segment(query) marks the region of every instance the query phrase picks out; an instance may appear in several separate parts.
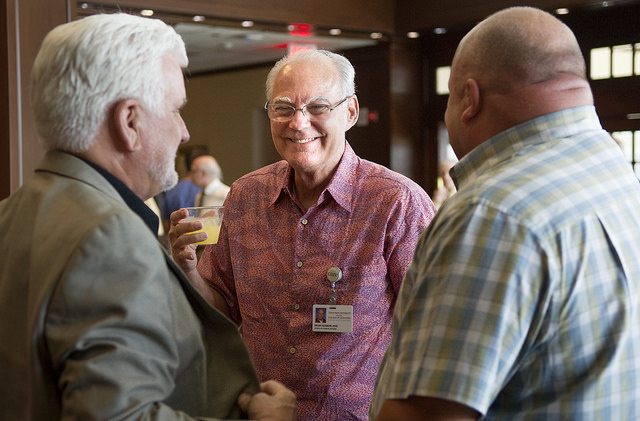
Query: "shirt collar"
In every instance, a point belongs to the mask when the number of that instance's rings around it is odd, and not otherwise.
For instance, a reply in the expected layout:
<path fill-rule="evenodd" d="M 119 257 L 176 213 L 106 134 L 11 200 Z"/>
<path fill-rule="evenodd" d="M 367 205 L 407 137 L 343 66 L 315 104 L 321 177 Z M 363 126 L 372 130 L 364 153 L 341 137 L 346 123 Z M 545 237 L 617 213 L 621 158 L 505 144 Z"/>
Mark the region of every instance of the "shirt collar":
<path fill-rule="evenodd" d="M 321 196 L 320 201 L 328 192 L 338 204 L 347 211 L 351 212 L 353 204 L 353 196 L 354 185 L 356 181 L 356 171 L 358 167 L 359 159 L 347 141 L 345 143 L 345 150 L 334 175 Z"/>
<path fill-rule="evenodd" d="M 155 236 L 157 236 L 159 224 L 158 216 L 130 189 L 121 181 L 103 168 L 94 163 L 83 158 L 82 159 L 104 177 L 118 192 L 124 201 L 131 210 L 140 216 Z"/>
<path fill-rule="evenodd" d="M 353 196 L 354 182 L 360 158 L 355 153 L 347 141 L 345 141 L 345 150 L 338 164 L 338 166 L 331 180 L 319 197 L 318 204 L 331 197 L 339 205 L 347 211 L 351 212 L 353 204 Z M 273 204 L 280 198 L 285 196 L 294 201 L 293 186 L 294 172 L 290 165 L 286 164 L 286 170 L 282 172 L 282 176 L 279 183 L 275 185 L 270 194 L 270 198 L 269 202 Z"/>
<path fill-rule="evenodd" d="M 222 183 L 220 179 L 215 179 L 205 187 L 203 191 L 205 195 L 209 195 L 217 189 Z"/>
<path fill-rule="evenodd" d="M 594 106 L 582 106 L 559 111 L 538 117 L 510 128 L 486 140 L 460 159 L 452 169 L 450 173 L 458 189 L 466 183 L 478 177 L 477 176 L 519 153 L 525 148 L 554 139 L 560 139 L 571 136 L 586 130 L 602 130 L 601 126 Z"/>

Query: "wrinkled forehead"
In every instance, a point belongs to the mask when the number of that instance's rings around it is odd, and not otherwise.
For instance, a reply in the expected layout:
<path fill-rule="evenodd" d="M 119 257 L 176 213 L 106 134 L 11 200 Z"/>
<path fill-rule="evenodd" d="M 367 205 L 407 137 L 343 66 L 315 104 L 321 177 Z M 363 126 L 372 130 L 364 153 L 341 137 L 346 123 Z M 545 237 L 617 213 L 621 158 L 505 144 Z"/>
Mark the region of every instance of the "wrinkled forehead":
<path fill-rule="evenodd" d="M 320 60 L 302 60 L 289 63 L 281 69 L 274 81 L 272 96 L 272 101 L 291 102 L 298 102 L 307 103 L 317 101 L 334 101 L 340 96 L 341 90 L 341 86 L 339 76 L 336 68 L 331 63 L 324 62 Z"/>

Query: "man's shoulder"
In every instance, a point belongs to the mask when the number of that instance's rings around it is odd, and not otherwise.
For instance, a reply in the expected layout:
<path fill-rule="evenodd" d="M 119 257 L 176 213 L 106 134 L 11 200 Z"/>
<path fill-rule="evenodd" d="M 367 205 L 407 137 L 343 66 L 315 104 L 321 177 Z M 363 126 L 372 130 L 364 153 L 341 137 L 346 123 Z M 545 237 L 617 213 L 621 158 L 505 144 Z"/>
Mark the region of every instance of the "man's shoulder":
<path fill-rule="evenodd" d="M 194 184 L 192 180 L 188 179 L 181 179 L 176 185 L 173 189 L 179 190 L 184 189 L 189 189 L 193 188 L 198 189 L 200 188 Z"/>
<path fill-rule="evenodd" d="M 408 195 L 428 199 L 428 195 L 424 189 L 409 177 L 388 168 L 380 164 L 363 159 L 361 159 L 357 169 L 354 173 L 353 185 L 359 186 L 361 189 L 370 190 L 396 191 L 399 195 Z"/>
<path fill-rule="evenodd" d="M 284 181 L 285 178 L 290 168 L 286 161 L 282 160 L 260 168 L 244 175 L 235 181 L 231 186 L 232 189 L 236 189 L 240 187 L 253 187 L 267 185 L 272 185 Z"/>
<path fill-rule="evenodd" d="M 178 182 L 174 187 L 165 191 L 165 195 L 168 197 L 179 196 L 184 193 L 189 193 L 193 192 L 195 194 L 201 190 L 198 186 L 197 186 L 189 179 L 183 179 Z"/>

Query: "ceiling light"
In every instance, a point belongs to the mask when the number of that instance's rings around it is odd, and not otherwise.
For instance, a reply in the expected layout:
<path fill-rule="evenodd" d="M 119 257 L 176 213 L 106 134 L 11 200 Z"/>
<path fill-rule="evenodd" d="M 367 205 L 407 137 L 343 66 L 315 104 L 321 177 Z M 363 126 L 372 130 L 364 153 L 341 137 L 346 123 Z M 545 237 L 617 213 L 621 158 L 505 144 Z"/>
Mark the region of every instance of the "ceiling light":
<path fill-rule="evenodd" d="M 197 16 L 193 16 L 192 20 L 195 22 L 201 22 L 205 20 L 205 17 L 201 15 L 195 15 Z"/>
<path fill-rule="evenodd" d="M 379 32 L 374 32 L 370 34 L 370 37 L 373 39 L 381 39 L 383 36 L 383 34 Z"/>
<path fill-rule="evenodd" d="M 241 22 L 241 26 L 246 28 L 255 26 L 254 25 L 254 22 L 249 20 L 246 20 Z"/>
<path fill-rule="evenodd" d="M 439 35 L 444 34 L 447 32 L 446 28 L 440 27 L 433 29 L 433 31 L 434 33 Z"/>
<path fill-rule="evenodd" d="M 408 32 L 407 35 L 408 38 L 415 39 L 420 37 L 420 34 L 418 32 L 412 31 L 410 32 Z"/>
<path fill-rule="evenodd" d="M 82 3 L 81 5 L 81 9 L 86 9 L 90 6 L 86 3 Z"/>
<path fill-rule="evenodd" d="M 148 17 L 153 16 L 154 12 L 153 10 L 149 9 L 143 9 L 145 10 L 141 10 L 140 14 L 143 16 Z"/>
<path fill-rule="evenodd" d="M 626 118 L 630 120 L 635 120 L 640 119 L 640 113 L 631 113 L 626 115 Z"/>
<path fill-rule="evenodd" d="M 341 29 L 337 28 L 332 28 L 334 29 L 330 29 L 329 32 L 332 35 L 340 35 L 342 33 Z"/>
<path fill-rule="evenodd" d="M 555 13 L 558 15 L 564 15 L 569 14 L 569 9 L 567 8 L 559 8 L 555 10 Z"/>

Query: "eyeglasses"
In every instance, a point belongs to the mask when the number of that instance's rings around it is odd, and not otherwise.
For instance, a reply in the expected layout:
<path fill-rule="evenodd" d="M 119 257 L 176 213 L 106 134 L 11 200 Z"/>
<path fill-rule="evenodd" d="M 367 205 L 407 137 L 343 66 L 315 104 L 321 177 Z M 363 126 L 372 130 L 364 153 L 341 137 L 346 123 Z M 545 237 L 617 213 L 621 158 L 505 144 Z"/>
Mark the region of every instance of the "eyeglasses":
<path fill-rule="evenodd" d="M 333 106 L 329 104 L 321 103 L 313 103 L 307 104 L 298 109 L 292 105 L 283 103 L 266 103 L 264 107 L 267 111 L 268 116 L 272 121 L 281 122 L 286 122 L 291 120 L 297 111 L 301 111 L 303 115 L 311 121 L 316 121 L 325 119 L 329 114 L 333 110 L 345 102 L 351 96 L 347 96 Z"/>

